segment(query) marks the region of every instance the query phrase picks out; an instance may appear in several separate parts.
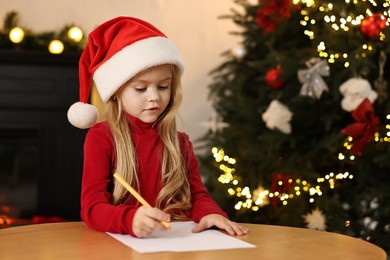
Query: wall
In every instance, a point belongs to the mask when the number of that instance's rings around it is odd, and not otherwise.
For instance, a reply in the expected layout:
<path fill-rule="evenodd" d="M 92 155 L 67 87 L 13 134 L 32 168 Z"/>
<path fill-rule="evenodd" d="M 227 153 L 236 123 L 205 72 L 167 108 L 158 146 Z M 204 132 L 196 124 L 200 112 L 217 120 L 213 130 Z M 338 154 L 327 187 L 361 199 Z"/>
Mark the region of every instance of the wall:
<path fill-rule="evenodd" d="M 186 63 L 186 70 L 183 78 L 184 98 L 182 108 L 180 113 L 183 123 L 179 124 L 180 130 L 187 132 L 194 141 L 208 130 L 199 124 L 210 119 L 212 109 L 210 103 L 207 99 L 208 93 L 208 85 L 211 81 L 208 73 L 223 61 L 220 55 L 223 51 L 233 48 L 238 44 L 239 38 L 228 34 L 232 31 L 237 30 L 236 26 L 229 19 L 218 19 L 219 16 L 229 13 L 229 9 L 234 6 L 233 0 L 184 0 L 144 0 L 140 1 L 134 0 L 69 0 L 65 1 L 47 0 L 0 0 L 0 21 L 4 20 L 6 13 L 16 11 L 19 15 L 19 25 L 29 28 L 35 32 L 57 31 L 67 24 L 73 23 L 79 26 L 88 33 L 95 27 L 106 20 L 119 15 L 128 15 L 144 19 L 154 24 L 170 38 L 175 41 Z"/>

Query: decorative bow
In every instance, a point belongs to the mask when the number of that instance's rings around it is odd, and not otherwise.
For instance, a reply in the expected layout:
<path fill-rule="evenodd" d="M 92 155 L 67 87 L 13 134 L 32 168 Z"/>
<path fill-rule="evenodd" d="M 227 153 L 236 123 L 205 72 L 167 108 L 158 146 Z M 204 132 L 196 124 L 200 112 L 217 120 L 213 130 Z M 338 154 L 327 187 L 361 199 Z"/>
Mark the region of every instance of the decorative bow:
<path fill-rule="evenodd" d="M 306 62 L 308 69 L 298 70 L 298 77 L 299 81 L 303 84 L 300 93 L 303 96 L 307 96 L 318 99 L 321 97 L 323 91 L 328 91 L 328 87 L 322 77 L 330 75 L 330 69 L 328 65 L 327 61 L 316 58 L 313 58 Z"/>
<path fill-rule="evenodd" d="M 357 122 L 350 125 L 341 130 L 343 133 L 353 138 L 352 142 L 352 146 L 350 151 L 355 152 L 359 155 L 361 155 L 363 150 L 365 146 L 369 144 L 374 136 L 374 134 L 378 131 L 379 125 L 379 119 L 374 113 L 374 109 L 371 103 L 368 98 L 365 98 L 361 104 L 353 111 L 352 116 Z"/>

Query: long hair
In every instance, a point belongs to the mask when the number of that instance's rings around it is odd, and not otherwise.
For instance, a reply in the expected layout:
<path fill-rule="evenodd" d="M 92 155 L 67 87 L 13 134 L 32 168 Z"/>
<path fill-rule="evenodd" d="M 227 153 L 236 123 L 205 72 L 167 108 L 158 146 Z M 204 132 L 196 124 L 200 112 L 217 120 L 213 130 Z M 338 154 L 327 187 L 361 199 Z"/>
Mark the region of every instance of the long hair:
<path fill-rule="evenodd" d="M 166 109 L 155 122 L 158 132 L 164 146 L 161 161 L 162 187 L 156 200 L 156 207 L 171 215 L 173 219 L 186 219 L 181 213 L 186 213 L 192 205 L 191 204 L 190 187 L 187 176 L 186 164 L 183 159 L 180 142 L 177 132 L 176 121 L 176 116 L 182 100 L 182 91 L 178 67 L 171 65 L 172 74 L 171 97 Z M 107 104 L 106 118 L 113 136 L 117 161 L 116 167 L 116 171 L 136 189 L 139 190 L 139 181 L 137 175 L 138 162 L 134 144 L 131 137 L 131 127 L 127 118 L 126 113 L 123 109 L 120 98 L 111 98 Z M 126 201 L 127 191 L 123 186 L 114 180 L 114 186 L 112 196 L 112 203 L 115 205 L 128 202 L 131 198 L 130 196 Z"/>

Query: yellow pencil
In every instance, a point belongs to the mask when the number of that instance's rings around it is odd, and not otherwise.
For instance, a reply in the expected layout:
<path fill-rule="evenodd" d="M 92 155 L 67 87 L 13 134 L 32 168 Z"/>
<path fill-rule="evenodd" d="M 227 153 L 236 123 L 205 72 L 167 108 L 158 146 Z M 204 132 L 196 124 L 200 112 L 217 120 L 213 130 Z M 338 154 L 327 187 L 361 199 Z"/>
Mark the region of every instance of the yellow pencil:
<path fill-rule="evenodd" d="M 115 172 L 113 175 L 115 179 L 125 187 L 139 202 L 143 205 L 147 207 L 151 207 L 151 206 L 138 192 L 134 189 L 122 178 Z M 161 221 L 161 223 L 164 227 L 169 229 L 170 227 L 169 223 L 165 222 L 166 221 Z"/>

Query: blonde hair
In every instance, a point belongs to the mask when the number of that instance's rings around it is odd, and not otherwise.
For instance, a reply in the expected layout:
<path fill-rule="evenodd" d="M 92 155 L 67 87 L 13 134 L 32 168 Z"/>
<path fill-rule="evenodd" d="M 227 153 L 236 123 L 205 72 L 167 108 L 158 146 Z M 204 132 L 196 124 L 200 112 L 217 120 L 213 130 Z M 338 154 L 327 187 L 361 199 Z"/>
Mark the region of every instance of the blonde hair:
<path fill-rule="evenodd" d="M 162 188 L 156 200 L 156 207 L 171 215 L 173 219 L 185 219 L 182 213 L 186 213 L 192 205 L 191 204 L 190 187 L 187 176 L 187 169 L 182 156 L 180 141 L 177 133 L 176 122 L 176 115 L 182 100 L 182 92 L 179 71 L 177 67 L 172 64 L 172 78 L 171 97 L 168 105 L 165 111 L 160 116 L 155 123 L 159 134 L 164 146 L 161 163 L 162 183 Z M 120 99 L 111 98 L 108 103 L 106 114 L 107 121 L 113 136 L 117 161 L 116 167 L 116 171 L 136 189 L 139 190 L 139 181 L 137 175 L 137 158 L 135 148 L 131 136 L 131 129 L 125 112 L 122 108 L 122 104 Z M 114 180 L 114 185 L 112 195 L 112 203 L 115 205 L 128 202 L 131 198 L 125 199 L 128 193 L 125 188 Z"/>

